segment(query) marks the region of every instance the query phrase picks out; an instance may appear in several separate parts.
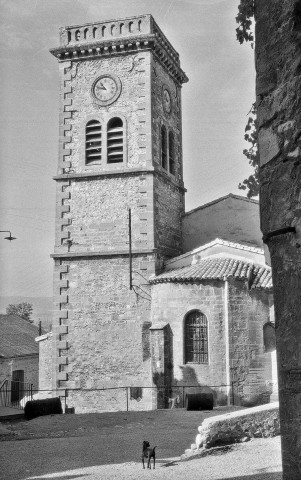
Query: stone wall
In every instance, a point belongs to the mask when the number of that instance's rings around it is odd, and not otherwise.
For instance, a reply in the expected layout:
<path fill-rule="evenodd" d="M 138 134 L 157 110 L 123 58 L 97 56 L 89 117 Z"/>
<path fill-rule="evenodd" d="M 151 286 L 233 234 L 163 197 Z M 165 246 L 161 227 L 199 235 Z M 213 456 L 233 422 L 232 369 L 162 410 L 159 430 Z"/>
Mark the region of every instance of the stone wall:
<path fill-rule="evenodd" d="M 154 244 L 152 209 L 153 199 L 153 180 L 151 176 L 141 174 L 117 177 L 105 177 L 89 179 L 74 180 L 63 190 L 67 197 L 62 206 L 60 199 L 57 206 L 56 253 L 65 252 L 68 244 L 68 252 L 74 252 L 121 251 L 128 252 L 129 220 L 128 208 L 132 209 L 132 248 L 152 248 Z M 68 236 L 64 238 L 62 230 L 62 219 L 61 215 L 62 207 L 65 211 L 63 215 L 63 222 L 68 225 Z M 58 182 L 60 190 L 62 182 Z"/>
<path fill-rule="evenodd" d="M 67 266 L 68 288 L 67 318 L 61 320 L 61 325 L 55 330 L 59 344 L 60 356 L 57 360 L 60 371 L 58 375 L 60 389 L 91 389 L 95 392 L 79 394 L 69 392 L 68 407 L 76 406 L 76 412 L 102 410 L 116 408 L 124 409 L 124 395 L 120 392 L 114 393 L 114 402 L 102 403 L 107 401 L 109 394 L 101 395 L 95 389 L 128 386 L 151 386 L 149 371 L 149 333 L 147 329 L 149 325 L 149 301 L 137 295 L 134 290 L 130 290 L 129 279 L 129 264 L 128 256 L 108 256 L 108 258 L 94 257 L 92 261 L 88 258 L 83 258 L 61 262 L 60 268 Z M 133 269 L 136 273 L 141 266 L 154 272 L 154 260 L 152 256 L 134 256 Z M 139 285 L 143 279 L 134 272 L 133 279 L 134 285 Z M 142 400 L 139 405 L 139 409 L 150 407 Z M 122 404 L 118 404 L 118 398 Z"/>
<path fill-rule="evenodd" d="M 227 196 L 205 205 L 186 213 L 183 219 L 183 248 L 185 253 L 195 248 L 210 242 L 216 238 L 220 238 L 228 241 L 240 243 L 261 248 L 263 247 L 262 238 L 262 234 L 260 230 L 259 213 L 259 205 L 257 201 L 237 196 L 231 194 Z"/>
<path fill-rule="evenodd" d="M 279 406 L 277 402 L 272 404 L 254 407 L 248 409 L 208 418 L 203 421 L 202 425 L 197 428 L 199 432 L 194 443 L 191 450 L 186 450 L 186 455 L 181 458 L 186 458 L 196 453 L 199 448 L 207 448 L 250 440 L 251 438 L 272 437 L 280 434 L 279 415 Z"/>
<path fill-rule="evenodd" d="M 182 252 L 182 229 L 181 220 L 184 209 L 183 191 L 166 179 L 155 175 L 154 184 L 154 205 L 155 227 L 154 235 L 155 239 L 155 244 L 157 248 L 165 252 L 167 258 L 178 255 Z"/>
<path fill-rule="evenodd" d="M 121 165 L 108 164 L 104 157 L 100 165 L 85 165 L 85 127 L 87 122 L 92 119 L 98 120 L 102 123 L 104 134 L 106 125 L 109 119 L 119 115 L 124 121 L 124 138 L 132 140 L 126 143 L 126 153 L 122 167 L 129 168 L 150 166 L 152 162 L 151 158 L 150 119 L 150 52 L 141 52 L 136 55 L 129 55 L 91 60 L 68 62 L 61 63 L 61 113 L 64 117 L 66 110 L 73 114 L 63 122 L 63 128 L 70 127 L 61 138 L 62 145 L 68 143 L 68 161 L 72 167 L 72 171 L 81 172 L 96 172 L 106 170 L 117 170 Z M 100 107 L 91 99 L 91 88 L 95 79 L 105 73 L 118 75 L 122 82 L 122 92 L 117 101 L 106 107 Z M 70 91 L 66 92 L 66 86 Z"/>
<path fill-rule="evenodd" d="M 269 320 L 269 294 L 265 291 L 248 290 L 244 282 L 231 279 L 229 283 L 229 291 L 225 294 L 225 282 L 211 280 L 196 284 L 168 283 L 161 283 L 152 285 L 152 306 L 151 319 L 153 323 L 164 322 L 170 325 L 173 338 L 173 353 L 174 375 L 173 384 L 187 386 L 214 386 L 215 399 L 219 404 L 232 400 L 231 385 L 234 381 L 234 404 L 255 404 L 269 402 L 270 384 L 273 379 L 272 372 L 271 353 L 264 353 L 263 336 L 263 325 Z M 205 364 L 184 363 L 184 319 L 191 310 L 199 310 L 206 315 L 208 322 L 209 362 Z M 226 303 L 228 320 L 226 320 Z M 227 359 L 227 348 L 230 353 Z M 228 328 L 225 321 L 229 323 Z"/>
<path fill-rule="evenodd" d="M 246 287 L 242 288 L 242 282 L 237 280 L 231 280 L 229 283 L 229 349 L 231 376 L 232 381 L 235 382 L 235 404 L 251 405 L 258 403 L 267 403 L 271 392 L 269 384 L 272 380 L 272 372 L 271 355 L 264 352 L 263 331 L 263 327 L 269 320 L 269 294 L 263 290 L 248 290 Z"/>
<path fill-rule="evenodd" d="M 152 58 L 152 72 L 152 110 L 153 128 L 152 132 L 153 150 L 153 161 L 156 166 L 161 172 L 166 173 L 161 164 L 161 127 L 163 124 L 168 132 L 174 133 L 175 149 L 175 175 L 169 175 L 178 182 L 183 182 L 182 163 L 182 129 L 181 106 L 181 88 L 170 76 L 160 62 Z M 170 113 L 166 112 L 163 106 L 163 87 L 167 87 L 171 97 L 171 109 Z"/>
<path fill-rule="evenodd" d="M 0 358 L 0 369 L 1 375 L 0 382 L 7 376 L 11 378 L 12 373 L 17 370 L 24 370 L 24 383 L 28 383 L 33 385 L 33 390 L 38 388 L 39 354 L 31 354 L 33 355 L 22 356 L 11 358 Z"/>
<path fill-rule="evenodd" d="M 37 338 L 36 340 L 39 346 L 39 384 L 38 386 L 39 390 L 51 391 L 52 387 L 52 364 L 51 359 L 53 351 L 53 335 L 51 332 Z"/>
<path fill-rule="evenodd" d="M 300 58 L 301 4 L 300 0 L 277 0 L 270 2 L 263 0 L 255 0 L 256 38 L 256 85 L 258 120 L 258 136 L 260 159 L 260 193 L 261 227 L 270 252 L 273 280 L 279 384 L 279 393 L 283 464 L 283 479 L 288 480 L 298 480 L 301 476 L 300 450 L 301 446 L 301 411 L 300 407 L 301 389 L 301 358 L 300 354 L 301 336 L 301 324 L 300 320 L 301 302 L 300 290 L 301 278 L 301 152 L 301 95 Z"/>
<path fill-rule="evenodd" d="M 180 71 L 178 56 L 150 16 L 131 21 L 84 26 L 61 30 L 61 47 L 52 51 L 60 62 L 60 130 L 58 175 L 54 178 L 57 182 L 57 198 L 54 285 L 55 306 L 53 348 L 54 359 L 52 374 L 53 389 L 60 388 L 63 394 L 68 390 L 68 407 L 81 411 L 124 408 L 124 392 L 116 390 L 110 402 L 107 394 L 95 393 L 98 388 L 151 386 L 149 333 L 150 319 L 150 300 L 146 283 L 149 276 L 160 270 L 163 258 L 181 253 L 180 220 L 184 210 L 182 172 L 180 83 L 187 80 L 184 72 Z M 113 117 L 120 117 L 123 122 L 123 162 L 109 163 L 107 156 L 107 124 Z M 161 119 L 175 134 L 176 175 L 160 168 L 160 133 Z M 102 158 L 96 164 L 85 165 L 86 125 L 89 120 L 97 120 L 102 126 Z M 121 89 L 114 102 L 103 105 L 94 98 L 91 89 L 97 78 L 105 73 L 118 79 Z M 133 290 L 130 290 L 129 264 L 129 207 L 132 215 Z M 169 88 L 172 98 L 171 113 L 162 110 L 162 89 L 165 84 Z M 151 395 L 143 395 L 137 409 L 151 407 Z M 123 38 L 125 29 L 135 28 L 135 39 Z M 95 391 L 88 393 L 70 392 L 75 388 Z M 157 40 L 165 51 L 161 60 L 159 53 Z M 150 37 L 145 37 L 145 28 L 150 28 Z M 166 64 L 165 53 L 170 57 L 170 64 Z M 78 43 L 81 37 L 84 45 Z"/>
<path fill-rule="evenodd" d="M 155 323 L 159 321 L 169 323 L 173 336 L 173 352 L 174 374 L 173 384 L 191 386 L 221 385 L 226 383 L 225 356 L 224 301 L 224 282 L 215 281 L 199 284 L 193 284 L 161 283 L 152 286 L 152 321 Z M 209 340 L 209 364 L 184 364 L 184 319 L 189 312 L 196 309 L 199 310 L 208 318 Z M 225 394 L 225 389 L 221 389 L 221 394 Z"/>

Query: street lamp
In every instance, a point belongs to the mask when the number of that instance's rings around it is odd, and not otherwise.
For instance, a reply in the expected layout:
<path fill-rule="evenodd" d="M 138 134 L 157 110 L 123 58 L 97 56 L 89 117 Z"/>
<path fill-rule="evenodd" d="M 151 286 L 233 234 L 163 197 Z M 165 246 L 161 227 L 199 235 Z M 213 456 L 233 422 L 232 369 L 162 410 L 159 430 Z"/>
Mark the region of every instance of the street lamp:
<path fill-rule="evenodd" d="M 10 241 L 14 240 L 15 238 L 16 240 L 16 237 L 12 237 L 12 236 L 10 231 L 0 231 L 2 233 L 9 233 L 9 236 L 8 237 L 4 237 L 4 239 L 6 239 Z"/>

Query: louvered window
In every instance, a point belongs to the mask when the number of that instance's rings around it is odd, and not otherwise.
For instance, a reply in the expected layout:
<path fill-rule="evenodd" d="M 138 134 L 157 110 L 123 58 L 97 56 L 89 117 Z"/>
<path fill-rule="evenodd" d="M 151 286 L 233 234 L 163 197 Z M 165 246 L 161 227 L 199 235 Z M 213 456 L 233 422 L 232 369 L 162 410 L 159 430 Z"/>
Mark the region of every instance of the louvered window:
<path fill-rule="evenodd" d="M 107 163 L 116 163 L 123 162 L 123 121 L 119 118 L 114 118 L 109 121 L 107 129 Z"/>
<path fill-rule="evenodd" d="M 100 164 L 102 157 L 102 130 L 100 122 L 96 120 L 90 120 L 86 125 L 86 165 Z"/>
<path fill-rule="evenodd" d="M 164 169 L 167 170 L 167 135 L 165 126 L 163 125 L 161 128 L 161 164 Z"/>
<path fill-rule="evenodd" d="M 208 363 L 208 329 L 207 320 L 206 316 L 199 311 L 193 311 L 186 317 L 185 324 L 185 363 L 196 363 L 200 364 L 204 363 Z"/>
<path fill-rule="evenodd" d="M 175 175 L 175 164 L 174 147 L 174 136 L 172 132 L 169 132 L 169 172 L 174 175 Z"/>

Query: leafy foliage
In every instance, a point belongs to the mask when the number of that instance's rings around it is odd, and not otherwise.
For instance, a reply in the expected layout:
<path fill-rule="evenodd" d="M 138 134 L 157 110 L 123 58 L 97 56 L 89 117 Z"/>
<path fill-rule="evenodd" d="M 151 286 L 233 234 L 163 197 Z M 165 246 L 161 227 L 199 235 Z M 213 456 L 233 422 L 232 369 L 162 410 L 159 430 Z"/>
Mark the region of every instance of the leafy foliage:
<path fill-rule="evenodd" d="M 250 115 L 245 130 L 245 140 L 250 143 L 250 147 L 243 150 L 243 154 L 247 157 L 249 163 L 254 169 L 254 173 L 237 186 L 242 190 L 248 190 L 247 197 L 250 198 L 259 194 L 259 166 L 258 143 L 257 118 L 256 113 L 256 106 L 254 102 L 249 113 Z M 254 35 L 251 29 L 252 23 L 252 19 L 254 16 L 254 0 L 240 0 L 240 4 L 238 6 L 238 14 L 236 17 L 236 22 L 240 25 L 236 30 L 236 38 L 241 43 L 250 41 L 252 49 L 254 45 Z"/>
<path fill-rule="evenodd" d="M 254 15 L 254 0 L 240 0 L 240 4 L 238 6 L 238 14 L 236 17 L 236 22 L 240 25 L 236 30 L 236 36 L 241 45 L 244 41 L 246 42 L 250 41 L 253 49 L 253 45 L 254 37 L 252 30 L 251 32 L 252 18 Z"/>
<path fill-rule="evenodd" d="M 247 196 L 249 198 L 259 195 L 259 165 L 258 142 L 257 117 L 256 114 L 256 104 L 254 103 L 249 113 L 249 116 L 247 124 L 245 128 L 245 134 L 244 138 L 250 145 L 249 149 L 244 149 L 243 153 L 247 158 L 250 164 L 254 169 L 254 173 L 249 176 L 249 177 L 239 184 L 238 188 L 242 190 L 248 189 Z"/>
<path fill-rule="evenodd" d="M 25 320 L 33 324 L 33 320 L 30 318 L 33 310 L 33 308 L 31 304 L 24 302 L 23 303 L 17 304 L 9 304 L 6 308 L 6 314 L 9 315 L 17 315 L 24 319 Z"/>

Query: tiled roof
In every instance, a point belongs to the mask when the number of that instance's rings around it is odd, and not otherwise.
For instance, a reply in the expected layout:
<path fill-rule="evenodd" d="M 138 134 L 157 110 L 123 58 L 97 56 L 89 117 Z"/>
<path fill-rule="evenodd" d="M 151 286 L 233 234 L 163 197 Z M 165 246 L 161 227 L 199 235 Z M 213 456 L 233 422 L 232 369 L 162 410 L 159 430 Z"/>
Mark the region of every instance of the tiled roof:
<path fill-rule="evenodd" d="M 250 262 L 239 259 L 224 257 L 208 257 L 194 265 L 190 265 L 167 271 L 157 276 L 149 278 L 151 284 L 167 282 L 177 282 L 181 283 L 196 282 L 203 280 L 214 279 L 224 279 L 230 277 L 243 280 L 248 280 L 250 288 L 263 288 L 267 289 L 272 288 L 271 268 L 261 265 L 257 265 Z"/>
<path fill-rule="evenodd" d="M 2 315 L 0 317 L 0 357 L 12 357 L 33 354 L 38 354 L 39 349 L 38 345 L 35 341 L 35 337 L 37 337 L 39 331 L 38 327 L 15 315 Z"/>

